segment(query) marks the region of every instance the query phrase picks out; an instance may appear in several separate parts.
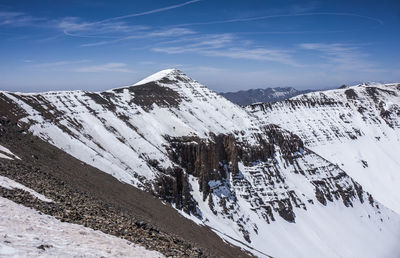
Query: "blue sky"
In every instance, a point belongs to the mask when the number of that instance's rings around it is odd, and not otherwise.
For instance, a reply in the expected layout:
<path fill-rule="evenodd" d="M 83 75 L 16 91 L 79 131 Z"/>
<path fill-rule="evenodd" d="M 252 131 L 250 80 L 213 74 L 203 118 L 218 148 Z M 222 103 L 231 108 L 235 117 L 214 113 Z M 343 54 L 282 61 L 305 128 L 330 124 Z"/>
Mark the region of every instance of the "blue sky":
<path fill-rule="evenodd" d="M 224 1 L 208 0 L 102 1 L 0 0 L 0 90 L 29 92 L 55 90 L 73 90 L 78 89 L 99 91 L 131 84 L 150 74 L 166 68 L 177 68 L 216 91 L 232 91 L 244 89 L 284 86 L 291 86 L 299 89 L 312 88 L 325 88 L 368 81 L 389 82 L 400 82 L 400 1 L 318 1 L 236 0 Z"/>

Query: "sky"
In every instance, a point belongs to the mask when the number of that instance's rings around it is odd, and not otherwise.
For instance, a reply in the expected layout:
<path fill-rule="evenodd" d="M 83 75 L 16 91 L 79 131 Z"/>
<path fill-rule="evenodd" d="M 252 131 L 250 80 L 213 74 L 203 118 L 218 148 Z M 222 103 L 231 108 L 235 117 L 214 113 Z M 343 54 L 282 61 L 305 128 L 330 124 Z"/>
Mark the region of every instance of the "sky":
<path fill-rule="evenodd" d="M 47 0 L 0 0 L 0 90 L 30 92 L 57 90 L 81 90 L 100 91 L 132 84 L 149 75 L 163 69 L 176 68 L 212 89 L 221 92 L 258 88 L 290 86 L 299 89 L 322 89 L 357 84 L 361 82 L 400 82 L 400 0 L 371 1 L 367 0 L 328 1 L 250 0 L 188 0 L 125 1 L 119 0 L 108 1 L 80 0 L 59 1 Z"/>

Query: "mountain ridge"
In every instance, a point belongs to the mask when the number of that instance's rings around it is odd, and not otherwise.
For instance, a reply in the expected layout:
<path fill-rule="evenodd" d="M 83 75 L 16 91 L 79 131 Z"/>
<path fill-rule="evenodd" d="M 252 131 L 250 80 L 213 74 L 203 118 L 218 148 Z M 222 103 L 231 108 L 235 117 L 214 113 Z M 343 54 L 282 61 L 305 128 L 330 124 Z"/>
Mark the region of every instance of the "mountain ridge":
<path fill-rule="evenodd" d="M 218 93 L 234 103 L 239 105 L 244 106 L 256 103 L 262 103 L 275 102 L 290 98 L 295 96 L 314 91 L 312 90 L 297 90 L 292 87 L 271 87 L 267 88 L 261 88 L 245 90 L 242 90 L 234 92 L 224 92 Z"/>
<path fill-rule="evenodd" d="M 187 217 L 199 224 L 215 228 L 223 239 L 249 251 L 254 251 L 230 238 L 236 239 L 272 256 L 308 256 L 316 254 L 335 257 L 338 253 L 347 256 L 363 254 L 372 256 L 382 254 L 388 250 L 398 250 L 392 245 L 400 220 L 399 215 L 388 210 L 342 169 L 307 146 L 300 135 L 295 134 L 275 121 L 262 118 L 260 114 L 235 105 L 176 69 L 160 76 L 153 75 L 156 80 L 145 80 L 137 85 L 100 92 L 61 92 L 54 94 L 28 95 L 0 92 L 0 105 L 13 107 L 7 115 L 35 135 L 78 159 L 111 175 L 123 182 L 147 191 L 181 211 Z M 372 253 L 366 254 L 363 248 L 376 241 L 376 235 L 385 240 Z M 346 241 L 331 235 L 333 228 L 347 236 Z M 342 225 L 343 220 L 351 224 Z M 309 229 L 306 225 L 316 225 Z M 313 238 L 320 234 L 323 238 Z M 292 248 L 285 248 L 289 243 Z"/>
<path fill-rule="evenodd" d="M 397 191 L 397 184 L 400 180 L 397 174 L 398 161 L 389 154 L 397 151 L 397 144 L 400 140 L 400 114 L 399 109 L 400 84 L 396 83 L 387 84 L 373 83 L 364 83 L 342 89 L 337 89 L 300 95 L 278 103 L 256 104 L 248 106 L 247 109 L 258 116 L 267 123 L 274 122 L 286 129 L 296 133 L 304 140 L 305 145 L 319 153 L 327 159 L 339 164 L 372 192 L 385 204 L 400 213 L 400 200 L 395 198 Z M 366 173 L 376 179 L 369 181 L 371 177 L 366 177 Z M 376 192 L 377 188 L 373 186 L 379 185 L 380 190 Z M 383 171 L 380 177 L 377 171 Z M 387 167 L 382 165 L 387 163 Z"/>

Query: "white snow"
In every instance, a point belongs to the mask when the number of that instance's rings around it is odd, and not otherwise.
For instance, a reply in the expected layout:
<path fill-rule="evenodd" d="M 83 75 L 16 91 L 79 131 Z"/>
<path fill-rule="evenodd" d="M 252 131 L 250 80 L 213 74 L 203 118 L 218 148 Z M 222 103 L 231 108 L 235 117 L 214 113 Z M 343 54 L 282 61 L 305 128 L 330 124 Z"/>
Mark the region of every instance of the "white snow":
<path fill-rule="evenodd" d="M 393 182 L 398 181 L 398 167 L 392 160 L 398 160 L 396 154 L 390 151 L 391 146 L 400 145 L 394 140 L 397 133 L 383 122 L 377 122 L 373 119 L 363 119 L 354 104 L 323 107 L 298 106 L 290 107 L 277 103 L 272 110 L 250 112 L 228 101 L 175 69 L 167 69 L 134 84 L 138 85 L 151 81 L 162 87 L 168 87 L 180 95 L 180 105 L 167 107 L 154 103 L 149 111 L 131 101 L 138 97 L 128 89 L 108 91 L 112 96 L 108 101 L 115 106 L 115 110 L 107 109 L 81 91 L 44 93 L 40 95 L 45 101 L 54 106 L 48 110 L 57 110 L 60 114 L 55 121 L 46 120 L 40 112 L 22 100 L 8 93 L 4 93 L 8 98 L 25 110 L 28 115 L 24 121 L 33 123 L 29 131 L 83 161 L 121 180 L 139 187 L 155 178 L 159 172 L 147 162 L 156 160 L 161 168 L 167 168 L 174 165 L 170 159 L 167 148 L 169 144 L 165 137 L 197 136 L 207 141 L 211 140 L 210 134 L 233 134 L 239 143 L 251 145 L 258 144 L 255 133 L 267 138 L 262 129 L 264 125 L 274 123 L 299 135 L 310 149 L 321 153 L 324 158 L 335 162 L 335 157 L 345 163 L 338 165 L 357 180 L 380 201 L 394 210 L 400 199 L 399 187 Z M 238 242 L 247 243 L 243 235 L 243 229 L 249 233 L 251 252 L 258 256 L 261 252 L 278 257 L 396 257 L 400 252 L 396 244 L 400 238 L 400 215 L 380 205 L 380 209 L 371 206 L 366 199 L 363 203 L 353 198 L 354 207 L 345 207 L 340 199 L 323 206 L 316 199 L 314 181 L 337 177 L 344 172 L 317 155 L 305 150 L 299 154 L 296 165 L 306 171 L 315 171 L 302 175 L 295 171 L 295 166 L 287 164 L 281 156 L 279 148 L 275 145 L 276 153 L 273 159 L 249 166 L 239 163 L 239 180 L 228 173 L 228 179 L 223 182 L 215 180 L 210 182 L 213 191 L 214 211 L 209 208 L 210 196 L 203 202 L 203 194 L 200 190 L 198 178 L 189 175 L 193 198 L 197 201 L 203 220 L 185 214 L 197 223 L 208 225 L 218 232 L 227 242 L 247 248 Z M 267 222 L 265 218 L 266 204 L 290 198 L 289 193 L 294 193 L 307 210 L 295 207 L 296 223 L 290 223 L 282 219 L 277 212 L 272 211 L 276 221 Z M 350 135 L 361 129 L 363 134 L 393 140 L 380 151 L 375 161 L 365 153 L 370 142 L 361 142 L 355 145 L 333 147 L 333 144 L 352 143 Z M 345 189 L 353 186 L 351 178 L 346 177 L 329 186 L 337 190 L 336 183 Z M 370 170 L 354 170 L 364 158 L 368 159 Z M 387 103 L 393 108 L 400 101 L 394 97 L 387 97 Z M 325 93 L 343 102 L 347 99 L 333 91 Z M 380 157 L 387 154 L 386 165 L 378 165 Z M 219 204 L 223 200 L 227 202 L 228 215 Z M 163 77 L 175 83 L 161 83 Z M 279 174 L 285 180 L 275 180 L 275 174 Z M 314 99 L 320 98 L 319 93 L 309 95 Z M 63 131 L 59 125 L 69 128 L 70 132 Z M 385 141 L 376 139 L 376 146 Z M 39 96 L 31 93 L 28 97 L 35 98 Z M 377 168 L 382 176 L 378 181 Z M 384 190 L 387 183 L 393 184 Z M 338 130 L 341 135 L 334 136 Z"/>
<path fill-rule="evenodd" d="M 256 124 L 255 119 L 240 107 L 232 103 L 175 69 L 168 69 L 149 77 L 153 80 L 164 78 L 174 80 L 179 76 L 180 80 L 173 84 L 165 84 L 157 82 L 161 87 L 168 87 L 177 92 L 182 99 L 178 107 L 161 107 L 153 103 L 152 110 L 146 111 L 140 106 L 131 102 L 135 95 L 125 89 L 120 93 L 113 91 L 106 92 L 115 94 L 115 99 L 110 99 L 117 109 L 113 112 L 105 108 L 93 100 L 82 91 L 70 92 L 53 92 L 40 94 L 40 96 L 53 105 L 52 109 L 57 110 L 64 115 L 57 117 L 58 123 L 70 130 L 71 134 L 62 130 L 54 121 L 47 120 L 32 106 L 10 94 L 5 92 L 6 96 L 24 109 L 29 116 L 22 120 L 26 122 L 33 121 L 30 131 L 80 160 L 110 174 L 124 182 L 141 187 L 144 183 L 138 180 L 138 176 L 151 181 L 159 171 L 149 165 L 146 160 L 156 160 L 164 168 L 172 166 L 165 146 L 168 144 L 164 136 L 180 137 L 185 136 L 197 136 L 203 138 L 208 138 L 210 132 L 217 134 L 222 133 L 245 133 L 238 136 L 239 140 L 244 139 L 251 144 L 257 143 L 252 136 L 253 132 L 261 131 Z M 121 115 L 127 118 L 127 122 L 120 120 Z M 38 95 L 28 94 L 31 99 Z M 135 126 L 133 130 L 126 122 Z M 27 94 L 20 94 L 24 98 Z M 79 127 L 74 126 L 79 123 Z"/>
<path fill-rule="evenodd" d="M 262 164 L 256 165 L 260 167 L 247 167 L 240 163 L 239 168 L 243 176 L 249 183 L 248 188 L 241 185 L 236 186 L 230 177 L 230 181 L 239 203 L 234 205 L 232 215 L 235 221 L 244 221 L 243 226 L 250 234 L 251 244 L 245 241 L 239 227 L 222 213 L 220 207 L 214 207 L 218 212 L 217 216 L 213 213 L 208 204 L 208 199 L 204 201 L 195 177 L 189 177 L 192 189 L 192 195 L 198 203 L 203 216 L 203 223 L 216 230 L 220 236 L 229 242 L 245 249 L 260 257 L 264 257 L 264 254 L 276 257 L 398 257 L 400 250 L 398 243 L 400 236 L 400 215 L 384 207 L 379 210 L 369 204 L 367 199 L 362 203 L 355 199 L 351 208 L 347 207 L 340 201 L 328 202 L 325 207 L 317 201 L 311 180 L 322 179 L 323 174 L 309 175 L 305 177 L 300 174 L 294 174 L 290 167 L 286 168 L 281 164 L 280 174 L 285 178 L 286 184 L 266 184 L 259 178 L 266 177 L 262 172 Z M 274 213 L 276 221 L 268 224 L 261 215 L 262 210 L 257 210 L 254 202 L 248 201 L 248 194 L 268 194 L 262 199 L 267 202 L 272 192 L 272 200 L 284 195 L 287 188 L 295 191 L 300 199 L 306 204 L 307 210 L 299 208 L 294 208 L 296 223 L 290 223 L 281 218 L 278 214 Z M 326 161 L 313 154 L 309 154 L 296 161 L 304 169 L 309 166 L 323 168 L 327 165 Z M 337 176 L 340 171 L 331 170 L 332 176 Z M 218 198 L 214 197 L 214 204 L 218 203 Z M 307 200 L 312 200 L 314 204 L 310 205 Z M 277 161 L 281 162 L 281 158 L 277 155 Z M 248 244 L 251 249 L 239 242 Z M 346 186 L 347 182 L 343 182 L 342 188 Z M 276 193 L 278 197 L 274 197 Z"/>
<path fill-rule="evenodd" d="M 379 141 L 365 137 L 346 143 L 341 143 L 335 142 L 325 145 L 312 147 L 312 149 L 328 160 L 338 165 L 362 185 L 365 191 L 370 192 L 380 202 L 400 214 L 400 160 L 399 156 L 400 150 L 400 141 L 395 139 L 391 140 L 384 138 Z M 369 167 L 364 167 L 362 161 L 366 161 Z"/>
<path fill-rule="evenodd" d="M 370 257 L 398 257 L 400 253 L 400 247 L 397 242 L 400 238 L 400 222 L 399 217 L 392 216 L 383 223 L 374 219 L 372 214 L 370 219 L 368 215 L 374 212 L 364 205 L 358 204 L 353 208 L 349 209 L 341 203 L 330 204 L 330 203 L 326 208 L 320 204 L 309 206 L 307 211 L 296 209 L 296 223 L 288 223 L 284 221 L 278 216 L 278 223 L 272 223 L 268 225 L 264 223 L 257 223 L 259 234 L 254 236 L 252 246 L 256 246 L 260 250 L 274 257 Z"/>
<path fill-rule="evenodd" d="M 0 158 L 12 160 L 14 160 L 14 159 L 8 156 L 1 153 L 0 154 Z"/>
<path fill-rule="evenodd" d="M 33 196 L 37 198 L 42 201 L 47 202 L 53 202 L 52 200 L 48 198 L 41 194 L 40 194 L 33 190 L 13 180 L 3 176 L 0 176 L 0 186 L 11 190 L 15 188 L 20 189 L 29 193 Z"/>
<path fill-rule="evenodd" d="M 78 225 L 69 223 L 63 223 L 51 216 L 39 214 L 37 211 L 15 203 L 0 196 L 0 257 L 94 257 L 163 257 L 163 255 L 157 252 L 147 250 L 143 247 L 139 246 L 117 237 L 113 236 Z M 42 245 L 50 245 L 44 250 L 37 248 Z"/>
<path fill-rule="evenodd" d="M 8 159 L 13 160 L 15 158 L 20 160 L 20 158 L 13 153 L 7 148 L 1 145 L 0 146 L 0 158 Z M 4 152 L 6 154 L 3 154 Z M 1 153 L 2 151 L 3 153 Z"/>
<path fill-rule="evenodd" d="M 156 81 L 160 80 L 172 72 L 176 71 L 176 69 L 166 69 L 161 71 L 160 71 L 145 78 L 134 84 L 135 86 L 137 85 L 141 85 L 149 82 Z"/>
<path fill-rule="evenodd" d="M 400 213 L 400 155 L 400 117 L 395 113 L 400 107 L 400 91 L 397 84 L 384 84 L 371 83 L 367 85 L 352 86 L 345 89 L 338 89 L 320 92 L 315 92 L 297 96 L 290 100 L 297 101 L 319 101 L 328 98 L 337 103 L 330 105 L 317 105 L 299 104 L 292 107 L 285 102 L 275 103 L 264 111 L 257 108 L 253 110 L 247 108 L 260 118 L 265 123 L 274 123 L 298 135 L 304 142 L 311 149 L 333 163 L 337 164 L 358 182 L 380 202 L 386 206 Z M 391 116 L 392 128 L 380 116 L 382 109 L 393 111 L 394 115 Z M 379 106 L 367 92 L 367 88 L 372 86 L 380 90 L 377 95 L 378 103 L 382 101 L 383 106 Z M 353 90 L 358 96 L 356 100 L 348 100 L 345 94 L 345 90 Z M 363 165 L 363 161 L 367 162 L 367 166 Z M 386 93 L 391 90 L 394 94 Z M 364 111 L 360 112 L 361 107 Z"/>

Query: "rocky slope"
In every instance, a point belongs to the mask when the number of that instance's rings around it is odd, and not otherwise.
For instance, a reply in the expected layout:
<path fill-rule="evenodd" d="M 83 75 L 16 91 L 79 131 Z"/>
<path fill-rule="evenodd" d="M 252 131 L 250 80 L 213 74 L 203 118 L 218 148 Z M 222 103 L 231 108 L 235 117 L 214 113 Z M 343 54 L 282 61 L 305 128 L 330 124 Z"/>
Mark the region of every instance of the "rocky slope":
<path fill-rule="evenodd" d="M 103 171 L 128 184 L 138 187 L 171 204 L 184 215 L 200 225 L 206 225 L 224 239 L 259 256 L 295 257 L 342 256 L 356 256 L 373 257 L 400 253 L 397 242 L 400 232 L 400 216 L 383 206 L 343 169 L 307 147 L 307 142 L 292 132 L 275 125 L 230 102 L 177 70 L 165 70 L 151 76 L 134 85 L 105 92 L 94 93 L 81 91 L 34 94 L 0 93 L 0 106 L 8 111 L 7 116 L 22 128 L 26 128 L 35 135 L 82 161 Z"/>
<path fill-rule="evenodd" d="M 306 93 L 311 92 L 311 90 L 297 90 L 291 87 L 274 87 L 276 88 L 255 89 L 236 91 L 238 92 L 223 92 L 219 94 L 223 96 L 232 102 L 242 106 L 249 105 L 255 103 L 265 103 L 281 101 L 298 95 Z"/>
<path fill-rule="evenodd" d="M 165 205 L 151 194 L 119 181 L 114 177 L 84 163 L 15 125 L 13 121 L 6 119 L 0 119 L 0 150 L 6 150 L 10 159 L 0 158 L 0 196 L 22 205 L 33 208 L 42 213 L 50 215 L 62 222 L 78 224 L 124 239 L 152 250 L 156 250 L 168 257 L 250 257 L 247 253 L 225 243 L 213 232 L 205 227 L 202 227 L 183 217 L 174 209 Z M 62 243 L 53 244 L 54 240 L 50 240 L 41 244 L 54 246 L 48 253 L 45 249 L 42 255 L 47 257 L 51 256 L 51 251 L 65 251 L 62 247 Z M 1 236 L 9 235 L 14 229 L 0 228 Z M 19 238 L 17 242 L 3 243 L 11 247 L 19 242 L 23 238 Z M 29 234 L 23 236 L 28 239 L 30 235 L 41 233 L 33 230 Z M 3 116 L 8 109 L 1 109 L 0 112 Z M 3 184 L 4 180 L 16 183 L 10 184 Z M 28 250 L 28 245 L 18 251 Z M 11 152 L 19 157 L 11 156 Z M 113 254 L 119 250 L 112 250 Z M 140 254 L 131 253 L 136 256 Z M 6 186 L 15 186 L 11 188 Z"/>
<path fill-rule="evenodd" d="M 400 213 L 400 161 L 398 153 L 400 153 L 400 84 L 363 84 L 341 89 L 305 94 L 278 103 L 249 105 L 248 110 L 259 117 L 265 124 L 274 123 L 298 135 L 304 142 L 306 146 L 346 171 L 350 175 L 381 202 L 390 208 Z"/>

